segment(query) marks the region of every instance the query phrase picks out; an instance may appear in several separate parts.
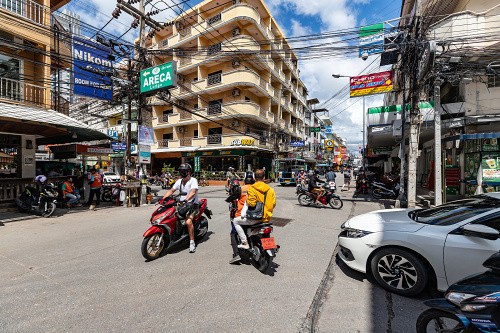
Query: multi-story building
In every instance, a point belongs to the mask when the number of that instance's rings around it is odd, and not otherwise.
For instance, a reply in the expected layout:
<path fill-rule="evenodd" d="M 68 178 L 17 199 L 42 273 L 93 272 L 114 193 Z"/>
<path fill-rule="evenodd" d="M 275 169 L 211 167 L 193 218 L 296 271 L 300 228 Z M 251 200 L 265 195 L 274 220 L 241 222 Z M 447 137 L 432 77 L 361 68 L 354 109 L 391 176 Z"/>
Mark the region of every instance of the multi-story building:
<path fill-rule="evenodd" d="M 71 49 L 54 41 L 54 32 L 51 20 L 51 13 L 69 2 L 69 0 L 11 0 L 0 2 L 0 64 L 0 152 L 14 157 L 9 166 L 5 162 L 0 168 L 0 178 L 33 178 L 35 174 L 36 149 L 38 145 L 69 142 L 99 136 L 100 132 L 93 132 L 85 125 L 51 109 L 55 100 L 51 96 L 51 73 L 64 66 L 70 54 Z M 9 185 L 11 190 L 7 196 L 4 191 L 0 196 L 0 201 L 9 200 L 15 195 L 14 186 Z"/>
<path fill-rule="evenodd" d="M 153 100 L 153 124 L 156 146 L 152 147 L 153 161 L 153 170 L 159 170 L 164 163 L 177 165 L 184 161 L 193 163 L 196 169 L 211 170 L 226 170 L 230 165 L 241 171 L 249 168 L 264 167 L 268 170 L 272 169 L 272 160 L 279 153 L 286 154 L 290 149 L 289 142 L 302 140 L 306 136 L 304 121 L 308 109 L 306 97 L 307 91 L 299 75 L 298 60 L 263 0 L 238 0 L 222 4 L 213 0 L 206 0 L 177 17 L 174 25 L 164 28 L 147 41 L 149 50 L 156 50 L 155 64 L 177 61 L 178 86 L 170 91 L 174 105 L 157 100 Z"/>

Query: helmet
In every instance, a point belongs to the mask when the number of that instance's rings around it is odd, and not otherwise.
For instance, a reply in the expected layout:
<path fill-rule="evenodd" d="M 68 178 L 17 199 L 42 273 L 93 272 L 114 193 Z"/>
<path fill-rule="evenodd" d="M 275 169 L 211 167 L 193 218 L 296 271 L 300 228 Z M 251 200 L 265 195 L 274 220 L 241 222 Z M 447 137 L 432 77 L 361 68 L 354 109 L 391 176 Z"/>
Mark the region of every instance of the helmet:
<path fill-rule="evenodd" d="M 319 175 L 320 171 L 319 173 L 319 170 L 314 170 L 314 174 L 317 175 Z"/>
<path fill-rule="evenodd" d="M 230 166 L 228 169 L 228 171 L 234 171 L 235 170 L 234 167 Z"/>
<path fill-rule="evenodd" d="M 244 183 L 247 184 L 254 184 L 255 182 L 255 177 L 253 172 L 249 171 L 248 170 L 245 174 Z"/>
<path fill-rule="evenodd" d="M 42 184 L 46 182 L 47 181 L 47 177 L 43 175 L 39 175 L 35 177 L 34 180 L 36 182 L 38 182 Z"/>
<path fill-rule="evenodd" d="M 192 173 L 192 169 L 191 165 L 187 163 L 184 163 L 180 165 L 178 169 L 182 178 L 188 177 L 187 176 L 189 171 L 190 175 Z"/>

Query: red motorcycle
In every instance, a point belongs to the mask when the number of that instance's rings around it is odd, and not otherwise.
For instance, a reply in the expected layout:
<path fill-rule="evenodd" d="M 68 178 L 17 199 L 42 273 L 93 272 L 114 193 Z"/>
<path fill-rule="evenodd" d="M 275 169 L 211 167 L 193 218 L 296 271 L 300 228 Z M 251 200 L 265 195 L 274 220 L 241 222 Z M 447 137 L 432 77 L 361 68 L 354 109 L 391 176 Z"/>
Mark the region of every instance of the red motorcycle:
<path fill-rule="evenodd" d="M 143 235 L 144 239 L 141 248 L 142 255 L 148 260 L 153 260 L 159 257 L 164 251 L 173 246 L 189 239 L 188 231 L 186 226 L 183 222 L 185 218 L 179 217 L 178 208 L 182 207 L 179 202 L 177 197 L 168 197 L 160 200 L 158 208 L 154 211 L 150 220 L 151 226 Z M 207 199 L 201 199 L 200 204 L 199 213 L 193 222 L 195 236 L 195 240 L 200 240 L 208 233 L 208 222 L 207 217 L 211 220 L 212 213 L 207 207 Z"/>
<path fill-rule="evenodd" d="M 325 191 L 323 195 L 319 198 L 319 202 L 324 206 L 330 205 L 331 208 L 336 209 L 341 209 L 343 206 L 343 202 L 340 197 L 337 195 L 329 184 L 325 184 L 323 187 Z M 315 205 L 316 199 L 316 194 L 310 192 L 304 189 L 298 196 L 298 201 L 301 206 L 306 206 Z"/>

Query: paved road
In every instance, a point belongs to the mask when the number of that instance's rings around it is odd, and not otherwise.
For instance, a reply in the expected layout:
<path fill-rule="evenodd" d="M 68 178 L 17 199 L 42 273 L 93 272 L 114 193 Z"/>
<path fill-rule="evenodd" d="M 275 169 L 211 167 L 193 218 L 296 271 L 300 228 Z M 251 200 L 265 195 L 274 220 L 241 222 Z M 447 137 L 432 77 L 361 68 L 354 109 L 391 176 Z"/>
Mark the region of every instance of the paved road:
<path fill-rule="evenodd" d="M 208 187 L 201 190 L 202 197 L 206 197 L 215 216 L 209 223 L 210 234 L 192 255 L 183 246 L 152 262 L 145 262 L 140 253 L 140 245 L 153 207 L 121 208 L 103 208 L 96 211 L 63 211 L 56 217 L 48 219 L 26 219 L 0 224 L 0 332 L 232 332 L 412 332 L 416 317 L 423 308 L 420 300 L 411 300 L 388 294 L 368 281 L 365 276 L 349 270 L 332 260 L 341 223 L 350 216 L 380 208 L 380 204 L 359 198 L 355 201 L 346 201 L 341 211 L 297 206 L 293 188 L 277 187 L 278 204 L 274 214 L 276 225 L 274 235 L 281 247 L 272 270 L 265 275 L 249 265 L 228 265 L 231 254 L 225 194 L 222 188 Z M 352 198 L 352 192 L 342 192 L 346 199 Z"/>

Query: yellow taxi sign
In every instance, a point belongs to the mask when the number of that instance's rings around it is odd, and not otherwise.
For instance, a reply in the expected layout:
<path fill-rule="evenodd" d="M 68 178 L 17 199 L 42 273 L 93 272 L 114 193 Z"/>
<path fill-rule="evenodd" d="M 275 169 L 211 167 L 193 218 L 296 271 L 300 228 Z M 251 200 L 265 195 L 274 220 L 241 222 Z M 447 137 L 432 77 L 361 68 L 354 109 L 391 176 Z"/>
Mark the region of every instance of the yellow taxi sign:
<path fill-rule="evenodd" d="M 324 144 L 326 149 L 329 150 L 333 150 L 334 148 L 334 140 L 325 140 Z"/>

